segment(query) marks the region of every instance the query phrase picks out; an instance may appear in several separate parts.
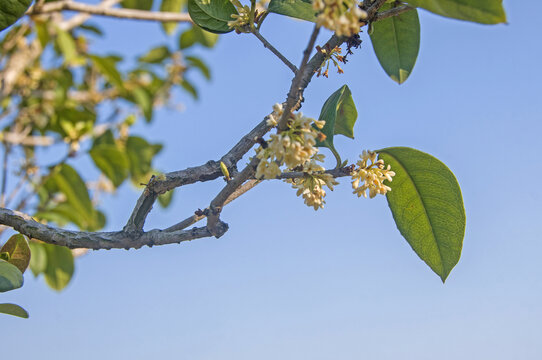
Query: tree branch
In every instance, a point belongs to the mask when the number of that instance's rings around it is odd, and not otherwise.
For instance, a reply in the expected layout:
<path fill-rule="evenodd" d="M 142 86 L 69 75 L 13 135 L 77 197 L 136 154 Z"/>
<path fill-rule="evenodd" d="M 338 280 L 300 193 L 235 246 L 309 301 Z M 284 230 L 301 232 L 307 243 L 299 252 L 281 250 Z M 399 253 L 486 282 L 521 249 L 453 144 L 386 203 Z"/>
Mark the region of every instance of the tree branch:
<path fill-rule="evenodd" d="M 414 10 L 415 8 L 408 5 L 403 5 L 396 7 L 386 11 L 384 11 L 380 13 L 376 13 L 376 14 L 373 19 L 373 22 L 382 20 L 391 17 L 397 16 L 409 11 Z"/>
<path fill-rule="evenodd" d="M 252 28 L 252 33 L 262 42 L 265 48 L 267 48 L 274 54 L 288 67 L 292 70 L 294 74 L 296 74 L 298 70 L 296 66 L 294 65 L 281 53 L 263 37 L 259 31 L 255 28 L 253 30 Z"/>
<path fill-rule="evenodd" d="M 114 8 L 110 8 L 98 5 L 92 5 L 75 2 L 68 0 L 44 4 L 42 7 L 32 7 L 27 12 L 28 15 L 35 15 L 51 13 L 62 11 L 75 11 L 91 15 L 111 17 L 138 20 L 142 20 L 164 22 L 192 22 L 192 21 L 188 13 L 162 12 L 147 11 L 134 9 Z"/>

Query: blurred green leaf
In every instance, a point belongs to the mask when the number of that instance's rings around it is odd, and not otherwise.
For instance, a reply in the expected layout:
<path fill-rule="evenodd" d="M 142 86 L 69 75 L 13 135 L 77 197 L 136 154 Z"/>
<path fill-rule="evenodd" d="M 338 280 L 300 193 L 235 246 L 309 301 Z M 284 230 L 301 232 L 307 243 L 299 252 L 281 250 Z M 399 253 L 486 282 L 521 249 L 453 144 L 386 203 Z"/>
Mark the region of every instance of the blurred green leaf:
<path fill-rule="evenodd" d="M 430 155 L 414 149 L 403 147 L 384 148 L 378 151 L 379 156 L 396 174 L 392 182 L 386 185 L 391 187 L 392 191 L 387 192 L 386 196 L 396 224 L 400 232 L 416 253 L 444 282 L 452 269 L 457 263 L 461 255 L 463 239 L 465 233 L 466 219 L 460 187 L 453 173 L 442 162 Z"/>
<path fill-rule="evenodd" d="M 2 3 L 0 7 L 0 31 L 5 29 L 17 21 L 21 17 L 22 17 L 30 5 L 33 0 L 2 0 Z"/>
<path fill-rule="evenodd" d="M 358 116 L 356 108 L 350 90 L 347 85 L 344 85 L 336 91 L 327 99 L 322 108 L 319 119 L 325 121 L 325 125 L 320 131 L 325 135 L 325 139 L 317 142 L 316 146 L 321 147 L 326 147 L 330 149 L 334 155 L 337 161 L 337 167 L 340 167 L 342 162 L 340 156 L 333 145 L 334 136 L 340 134 L 353 139 L 354 137 L 353 128 Z"/>
<path fill-rule="evenodd" d="M 196 88 L 194 87 L 192 83 L 185 79 L 183 79 L 180 84 L 183 89 L 186 90 L 196 101 L 198 98 L 198 92 Z"/>
<path fill-rule="evenodd" d="M 219 35 L 206 31 L 202 29 L 196 25 L 192 26 L 192 27 L 181 34 L 179 40 L 179 46 L 181 50 L 188 48 L 197 43 L 201 44 L 205 47 L 210 48 L 214 47 L 218 40 Z"/>
<path fill-rule="evenodd" d="M 101 144 L 93 146 L 89 153 L 95 164 L 113 184 L 116 187 L 120 186 L 124 180 L 129 176 L 129 160 L 125 153 L 120 150 L 116 145 Z"/>
<path fill-rule="evenodd" d="M 43 244 L 33 241 L 31 241 L 29 245 L 31 250 L 30 268 L 35 277 L 37 276 L 45 271 L 47 263 L 47 254 Z"/>
<path fill-rule="evenodd" d="M 141 110 L 142 111 L 146 121 L 149 122 L 152 120 L 153 110 L 153 101 L 152 96 L 145 88 L 141 87 L 137 87 L 132 90 L 131 94 Z"/>
<path fill-rule="evenodd" d="M 122 89 L 124 88 L 123 80 L 116 66 L 118 60 L 116 57 L 110 56 L 103 57 L 95 55 L 89 55 L 89 57 L 96 68 L 109 82 L 117 87 L 117 88 Z"/>
<path fill-rule="evenodd" d="M 139 57 L 138 61 L 147 63 L 158 64 L 162 62 L 167 58 L 171 56 L 171 52 L 168 47 L 164 45 L 165 46 L 159 46 L 152 49 L 146 54 L 140 57 Z"/>
<path fill-rule="evenodd" d="M 120 5 L 124 7 L 125 8 L 129 8 L 148 11 L 152 8 L 153 4 L 153 0 L 123 0 Z"/>
<path fill-rule="evenodd" d="M 76 48 L 76 44 L 71 34 L 64 30 L 57 28 L 56 31 L 57 32 L 56 43 L 59 49 L 63 56 L 66 63 L 72 65 L 74 64 L 78 56 Z"/>
<path fill-rule="evenodd" d="M 130 171 L 133 182 L 143 182 L 149 180 L 144 178 L 147 177 L 151 171 L 152 167 L 152 161 L 155 155 L 162 149 L 162 145 L 148 143 L 146 140 L 140 137 L 131 136 L 127 139 L 126 146 L 126 153 L 130 162 Z"/>
<path fill-rule="evenodd" d="M 299 19 L 315 22 L 316 20 L 316 13 L 312 5 L 312 1 L 308 0 L 271 0 L 269 4 L 268 10 L 269 12 L 292 17 Z"/>
<path fill-rule="evenodd" d="M 188 11 L 193 21 L 204 30 L 215 33 L 228 33 L 234 30 L 228 26 L 228 22 L 233 20 L 231 15 L 238 13 L 234 5 L 228 0 L 188 0 Z"/>
<path fill-rule="evenodd" d="M 207 80 L 210 80 L 211 76 L 210 71 L 206 64 L 199 58 L 192 56 L 186 56 L 185 59 L 187 61 L 188 65 L 199 69 L 204 76 Z"/>
<path fill-rule="evenodd" d="M 9 258 L 8 262 L 12 264 L 18 268 L 21 273 L 24 273 L 29 264 L 30 260 L 31 254 L 30 248 L 27 240 L 25 236 L 21 234 L 15 234 L 4 244 L 0 250 L 0 254 L 5 252 L 9 254 Z"/>
<path fill-rule="evenodd" d="M 506 23 L 506 15 L 502 4 L 502 0 L 405 0 L 405 2 L 413 6 L 422 8 L 443 16 L 461 20 L 470 21 L 485 24 Z"/>
<path fill-rule="evenodd" d="M 7 303 L 3 303 L 1 304 L 0 305 L 0 313 L 19 317 L 24 318 L 29 318 L 29 315 L 27 311 L 18 305 L 14 304 Z"/>
<path fill-rule="evenodd" d="M 420 39 L 420 26 L 417 11 L 411 10 L 400 15 L 381 20 L 372 24 L 372 31 L 370 36 L 375 53 L 381 65 L 386 72 L 392 79 L 400 84 L 404 82 L 408 78 L 416 62 L 419 49 Z M 383 4 L 382 11 L 389 10 L 394 6 L 390 4 Z"/>
<path fill-rule="evenodd" d="M 48 244 L 42 244 L 46 250 L 47 258 L 47 264 L 44 273 L 46 283 L 53 289 L 57 291 L 61 291 L 67 286 L 71 279 L 74 272 L 74 259 L 71 250 L 65 247 Z"/>
<path fill-rule="evenodd" d="M 167 12 L 173 12 L 177 13 L 181 11 L 182 7 L 186 0 L 163 0 L 160 7 L 160 11 Z M 177 26 L 177 22 L 163 22 L 162 26 L 167 35 L 171 35 L 175 30 Z"/>
<path fill-rule="evenodd" d="M 158 202 L 162 208 L 166 208 L 170 205 L 173 198 L 174 190 L 172 190 L 165 192 L 165 193 L 158 196 Z"/>
<path fill-rule="evenodd" d="M 0 260 L 0 292 L 4 292 L 12 290 L 19 288 L 23 285 L 23 276 L 21 272 L 17 267 L 11 264 L 4 260 Z"/>

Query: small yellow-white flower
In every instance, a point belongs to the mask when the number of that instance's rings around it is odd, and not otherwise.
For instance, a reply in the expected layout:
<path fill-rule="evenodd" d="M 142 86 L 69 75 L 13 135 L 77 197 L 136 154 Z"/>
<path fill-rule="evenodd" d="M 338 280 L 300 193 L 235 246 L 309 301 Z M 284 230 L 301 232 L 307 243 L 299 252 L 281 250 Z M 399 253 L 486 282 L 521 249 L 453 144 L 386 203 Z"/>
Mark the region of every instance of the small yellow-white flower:
<path fill-rule="evenodd" d="M 320 165 L 315 162 L 318 161 L 322 161 L 324 155 L 318 154 L 308 162 L 304 164 L 303 168 L 304 176 L 300 178 L 285 180 L 290 183 L 291 183 L 293 188 L 297 190 L 297 196 L 302 196 L 306 205 L 313 207 L 315 211 L 324 207 L 326 193 L 323 187 L 326 186 L 331 190 L 333 190 L 333 186 L 338 184 L 338 183 L 331 174 L 324 173 L 325 169 Z"/>
<path fill-rule="evenodd" d="M 364 150 L 357 164 L 358 168 L 353 171 L 352 178 L 352 186 L 354 190 L 353 192 L 360 197 L 362 196 L 367 197 L 367 190 L 369 190 L 369 197 L 373 198 L 378 194 L 384 195 L 387 191 L 391 191 L 391 188 L 383 183 L 384 180 L 391 182 L 395 172 L 391 171 L 391 166 L 388 164 L 386 168 L 383 160 L 376 160 L 377 156 L 375 152 Z"/>
<path fill-rule="evenodd" d="M 367 18 L 367 13 L 359 8 L 357 0 L 313 0 L 313 9 L 319 13 L 315 22 L 320 26 L 325 27 L 333 31 L 340 36 L 351 36 L 358 33 L 362 24 L 363 20 Z"/>

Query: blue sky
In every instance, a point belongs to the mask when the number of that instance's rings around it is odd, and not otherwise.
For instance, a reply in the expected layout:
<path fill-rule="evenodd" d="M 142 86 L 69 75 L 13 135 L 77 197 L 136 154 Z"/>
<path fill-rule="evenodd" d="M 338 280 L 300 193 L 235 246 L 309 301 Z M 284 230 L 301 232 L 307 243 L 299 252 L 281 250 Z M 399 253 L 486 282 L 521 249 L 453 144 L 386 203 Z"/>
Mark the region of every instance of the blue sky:
<path fill-rule="evenodd" d="M 337 139 L 336 146 L 352 162 L 362 150 L 394 146 L 410 146 L 437 156 L 454 171 L 462 188 L 467 215 L 467 227 L 462 258 L 444 285 L 414 253 L 398 232 L 383 197 L 368 200 L 355 198 L 346 179 L 327 197 L 326 209 L 317 212 L 305 206 L 286 183 L 274 182 L 262 184 L 227 207 L 221 216 L 231 227 L 224 237 L 150 249 L 98 251 L 78 260 L 74 281 L 59 295 L 27 273 L 24 288 L 2 295 L 2 302 L 16 302 L 30 311 L 30 320 L 2 317 L 2 330 L 3 356 L 10 359 L 149 359 L 371 359 L 541 359 L 542 283 L 540 225 L 542 192 L 536 184 L 542 175 L 540 106 L 542 45 L 538 38 L 541 2 L 532 0 L 517 2 L 504 0 L 509 25 L 485 26 L 446 19 L 421 11 L 421 52 L 408 82 L 398 87 L 380 68 L 367 37 L 345 67 L 345 75 L 330 74 L 330 79 L 314 78 L 305 94 L 304 113 L 316 117 L 325 99 L 345 82 L 350 87 L 360 115 L 355 128 L 356 140 Z M 160 110 L 153 125 L 139 124 L 134 131 L 166 144 L 156 166 L 168 172 L 217 159 L 271 110 L 271 105 L 284 99 L 290 83 L 290 72 L 250 35 L 223 35 L 214 50 L 193 49 L 209 63 L 214 76 L 210 83 L 194 76 L 202 94 L 199 103 L 180 92 L 176 98 L 187 106 L 184 112 Z M 97 19 L 107 30 L 107 38 L 94 43 L 96 51 L 138 54 L 155 42 L 176 42 L 165 37 L 157 24 Z M 155 208 L 147 221 L 146 229 L 170 225 L 207 205 L 224 183 L 212 182 L 179 189 L 169 210 Z M 261 32 L 296 64 L 312 27 L 307 23 L 271 15 Z M 122 228 L 139 194 L 127 184 L 101 206 L 108 215 L 108 230 Z M 323 31 L 319 43 L 331 35 Z M 85 162 L 74 164 L 84 170 Z"/>

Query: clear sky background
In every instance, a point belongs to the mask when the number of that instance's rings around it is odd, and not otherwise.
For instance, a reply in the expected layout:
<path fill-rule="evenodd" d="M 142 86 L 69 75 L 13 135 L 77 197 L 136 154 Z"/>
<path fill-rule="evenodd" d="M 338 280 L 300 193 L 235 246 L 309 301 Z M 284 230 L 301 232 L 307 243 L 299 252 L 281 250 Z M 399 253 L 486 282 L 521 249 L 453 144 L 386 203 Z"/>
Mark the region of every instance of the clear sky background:
<path fill-rule="evenodd" d="M 542 92 L 540 22 L 542 2 L 504 0 L 509 25 L 486 26 L 446 19 L 420 10 L 421 48 L 416 67 L 407 82 L 399 87 L 381 70 L 365 33 L 362 48 L 350 57 L 343 76 L 330 71 L 330 79 L 314 79 L 305 93 L 304 113 L 317 117 L 327 96 L 345 83 L 351 88 L 359 115 L 355 128 L 356 140 L 337 139 L 337 149 L 352 162 L 362 150 L 394 146 L 411 146 L 438 157 L 454 171 L 462 188 L 468 221 L 462 257 L 445 284 L 418 258 L 398 232 L 383 196 L 368 200 L 353 196 L 348 178 L 327 196 L 326 208 L 317 212 L 305 206 L 288 184 L 275 181 L 262 184 L 224 209 L 222 217 L 231 227 L 222 238 L 137 250 L 97 251 L 77 260 L 74 280 L 63 293 L 55 293 L 27 272 L 23 289 L 3 294 L 2 302 L 16 302 L 31 312 L 28 320 L 1 316 L 0 337 L 4 359 L 188 359 L 192 360 L 297 359 L 542 359 L 541 192 L 537 184 L 542 176 L 541 114 Z M 198 103 L 179 91 L 175 98 L 185 104 L 186 111 L 159 110 L 151 127 L 141 122 L 134 131 L 167 145 L 157 160 L 157 168 L 169 172 L 218 158 L 269 112 L 273 103 L 284 101 L 292 74 L 253 37 L 232 33 L 222 36 L 215 50 L 189 49 L 209 62 L 214 77 L 209 84 L 200 75 L 193 77 L 202 94 Z M 176 42 L 176 37 L 166 38 L 157 24 L 95 18 L 107 29 L 107 37 L 92 44 L 98 53 L 140 54 L 153 43 Z M 224 183 L 218 179 L 211 183 L 191 185 L 176 191 L 173 205 L 165 211 L 156 206 L 147 221 L 146 229 L 171 225 L 207 205 Z M 298 64 L 312 25 L 271 14 L 261 32 L 293 61 Z M 105 199 L 102 208 L 108 215 L 107 231 L 122 228 L 139 194 L 127 183 L 114 195 Z M 318 42 L 322 44 L 331 34 L 323 30 Z M 81 170 L 91 163 L 86 160 L 74 164 Z"/>

